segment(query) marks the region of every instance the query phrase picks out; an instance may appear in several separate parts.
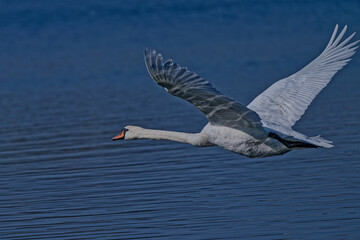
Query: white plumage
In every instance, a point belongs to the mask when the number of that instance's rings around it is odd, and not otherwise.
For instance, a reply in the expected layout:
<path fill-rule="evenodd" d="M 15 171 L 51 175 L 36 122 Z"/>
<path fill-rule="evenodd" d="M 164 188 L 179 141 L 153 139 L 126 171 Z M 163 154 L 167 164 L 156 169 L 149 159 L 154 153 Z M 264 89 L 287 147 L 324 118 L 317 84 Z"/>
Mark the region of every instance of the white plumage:
<path fill-rule="evenodd" d="M 253 100 L 247 107 L 258 113 L 262 120 L 268 122 L 290 128 L 299 120 L 318 93 L 327 85 L 338 70 L 345 66 L 355 52 L 356 47 L 354 47 L 359 41 L 354 42 L 348 45 L 344 45 L 351 40 L 355 33 L 350 36 L 340 44 L 339 43 L 347 28 L 346 25 L 334 42 L 338 28 L 337 24 L 329 43 L 323 52 L 314 60 L 298 72 L 286 78 L 276 82 Z"/>
<path fill-rule="evenodd" d="M 164 139 L 192 144 L 198 146 L 210 146 L 217 145 L 231 151 L 250 157 L 262 157 L 282 154 L 294 149 L 318 147 L 332 148 L 331 142 L 319 137 L 309 137 L 292 130 L 292 126 L 299 120 L 318 93 L 329 83 L 334 74 L 349 62 L 357 47 L 359 40 L 348 44 L 353 37 L 354 33 L 341 42 L 346 30 L 347 26 L 337 36 L 338 24 L 336 26 L 330 40 L 323 52 L 314 60 L 298 72 L 286 78 L 276 82 L 257 97 L 246 107 L 229 98 L 213 88 L 209 82 L 192 72 L 170 60 L 163 63 L 162 55 L 157 53 L 153 50 L 144 50 L 145 61 L 148 71 L 155 82 L 164 87 L 166 91 L 191 103 L 195 106 L 208 118 L 209 122 L 200 133 L 195 134 L 146 129 L 132 126 L 128 126 L 113 140 L 122 139 L 135 139 L 139 138 Z"/>

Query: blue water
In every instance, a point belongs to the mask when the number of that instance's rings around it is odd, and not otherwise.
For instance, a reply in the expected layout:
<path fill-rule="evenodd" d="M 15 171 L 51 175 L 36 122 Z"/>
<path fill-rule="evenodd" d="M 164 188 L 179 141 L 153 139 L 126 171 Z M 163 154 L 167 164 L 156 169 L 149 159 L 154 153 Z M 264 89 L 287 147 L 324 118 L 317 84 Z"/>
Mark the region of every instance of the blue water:
<path fill-rule="evenodd" d="M 308 135 L 320 135 L 334 142 L 335 147 L 331 149 L 313 149 L 291 152 L 286 155 L 262 159 L 249 159 L 217 147 L 199 148 L 174 142 L 145 140 L 117 142 L 110 141 L 125 125 L 137 125 L 149 128 L 194 132 L 200 131 L 207 121 L 198 110 L 186 102 L 171 96 L 151 80 L 145 69 L 142 52 L 145 47 L 155 48 L 167 58 L 171 58 L 209 80 L 221 92 L 246 104 L 272 83 L 297 71 L 319 54 L 326 45 L 336 23 L 342 26 L 348 23 L 349 33 L 360 30 L 360 1 L 134 1 L 0 1 L 0 2 L 0 239 L 272 239 L 360 239 L 360 53 L 356 54 L 353 59 L 315 100 L 295 129 Z"/>

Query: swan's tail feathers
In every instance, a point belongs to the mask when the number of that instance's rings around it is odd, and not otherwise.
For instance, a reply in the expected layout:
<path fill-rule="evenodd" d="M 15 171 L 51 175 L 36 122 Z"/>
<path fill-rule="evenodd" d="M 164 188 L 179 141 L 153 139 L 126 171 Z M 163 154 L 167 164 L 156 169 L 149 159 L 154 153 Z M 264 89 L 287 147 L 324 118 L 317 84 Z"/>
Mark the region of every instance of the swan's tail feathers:
<path fill-rule="evenodd" d="M 308 138 L 310 139 L 314 142 L 320 147 L 327 148 L 331 148 L 335 146 L 332 145 L 332 141 L 327 140 L 319 136 L 314 136 L 316 137 L 312 137 Z"/>
<path fill-rule="evenodd" d="M 293 129 L 267 122 L 263 122 L 264 129 L 268 132 L 270 138 L 271 137 L 281 141 L 277 138 L 281 138 L 284 142 L 283 141 L 282 143 L 286 146 L 292 148 L 298 148 L 301 145 L 301 149 L 302 148 L 315 147 L 330 148 L 335 147 L 331 144 L 332 142 L 323 138 L 319 136 L 311 137 L 306 136 L 306 135 L 293 130 Z M 294 144 L 292 145 L 289 143 L 298 143 L 298 144 Z M 288 146 L 284 143 L 285 141 L 289 146 Z M 303 145 L 299 144 L 301 142 Z M 309 144 L 313 146 L 308 146 Z"/>
<path fill-rule="evenodd" d="M 264 129 L 268 132 L 269 136 L 278 140 L 284 144 L 286 146 L 290 148 L 307 148 L 312 147 L 310 148 L 318 147 L 327 148 L 331 148 L 333 147 L 332 142 L 325 139 L 319 136 L 309 137 L 290 128 L 286 128 L 286 127 L 266 122 L 263 122 Z"/>
<path fill-rule="evenodd" d="M 331 146 L 331 141 L 326 140 L 320 137 L 321 136 L 311 137 L 307 137 L 304 135 L 306 139 L 295 138 L 292 136 L 281 136 L 281 137 L 277 134 L 273 132 L 269 132 L 269 137 L 276 139 L 285 145 L 286 147 L 294 149 L 313 148 L 323 147 L 324 148 L 330 148 L 334 146 L 332 144 Z"/>
<path fill-rule="evenodd" d="M 318 146 L 314 144 L 300 140 L 294 139 L 289 140 L 291 139 L 282 138 L 278 135 L 275 133 L 271 132 L 267 135 L 269 135 L 269 137 L 273 138 L 279 141 L 287 147 L 290 148 L 294 149 L 311 148 L 317 148 Z"/>

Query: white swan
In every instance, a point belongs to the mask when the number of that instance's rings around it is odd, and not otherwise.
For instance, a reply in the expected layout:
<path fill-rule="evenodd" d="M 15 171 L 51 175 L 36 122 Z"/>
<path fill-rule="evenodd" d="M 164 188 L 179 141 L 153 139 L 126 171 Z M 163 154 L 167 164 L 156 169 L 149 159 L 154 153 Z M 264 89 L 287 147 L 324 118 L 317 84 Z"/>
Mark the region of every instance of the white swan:
<path fill-rule="evenodd" d="M 319 136 L 309 137 L 292 130 L 292 126 L 299 120 L 315 97 L 329 82 L 336 72 L 348 63 L 355 52 L 357 41 L 347 44 L 353 37 L 355 32 L 345 40 L 340 42 L 348 26 L 344 27 L 340 34 L 336 37 L 338 26 L 337 24 L 330 40 L 324 51 L 312 62 L 298 72 L 286 78 L 276 82 L 253 100 L 247 107 L 240 104 L 219 92 L 207 81 L 196 74 L 170 60 L 163 63 L 162 55 L 157 53 L 153 50 L 145 50 L 144 56 L 148 71 L 153 79 L 168 92 L 193 104 L 206 116 L 209 122 L 200 133 L 187 133 L 168 131 L 146 129 L 134 126 L 127 126 L 112 140 L 125 139 L 158 139 L 175 141 L 204 147 L 216 145 L 228 150 L 250 157 L 263 157 L 283 154 L 293 149 L 313 148 L 320 147 L 328 148 L 332 147 L 331 142 L 324 139 Z"/>

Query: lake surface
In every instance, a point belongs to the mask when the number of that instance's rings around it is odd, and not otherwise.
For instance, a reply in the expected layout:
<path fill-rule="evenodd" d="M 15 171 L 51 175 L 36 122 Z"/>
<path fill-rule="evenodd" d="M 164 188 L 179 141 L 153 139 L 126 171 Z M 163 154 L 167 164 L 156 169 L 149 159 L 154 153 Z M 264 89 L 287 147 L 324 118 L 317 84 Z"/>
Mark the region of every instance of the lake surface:
<path fill-rule="evenodd" d="M 335 147 L 331 149 L 313 149 L 291 152 L 285 155 L 261 159 L 250 159 L 216 147 L 200 148 L 174 142 L 142 140 L 114 142 L 110 140 L 126 125 L 137 125 L 148 128 L 193 132 L 200 131 L 207 121 L 198 110 L 186 102 L 171 96 L 153 82 L 146 71 L 142 53 L 145 47 L 155 48 L 167 58 L 171 58 L 209 80 L 221 92 L 246 104 L 272 83 L 297 71 L 318 55 L 326 45 L 337 22 L 342 26 L 348 24 L 348 35 L 355 31 L 360 32 L 360 3 L 356 1 L 196 1 L 90 1 L 0 1 L 0 239 L 356 239 L 360 238 L 360 53 L 356 54 L 351 62 L 342 70 L 316 99 L 295 128 L 308 135 L 319 135 L 334 142 Z"/>

